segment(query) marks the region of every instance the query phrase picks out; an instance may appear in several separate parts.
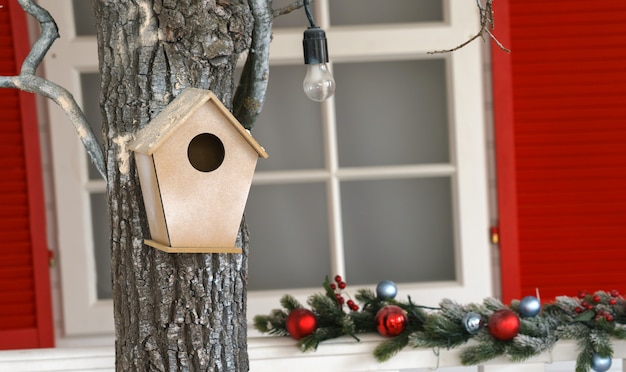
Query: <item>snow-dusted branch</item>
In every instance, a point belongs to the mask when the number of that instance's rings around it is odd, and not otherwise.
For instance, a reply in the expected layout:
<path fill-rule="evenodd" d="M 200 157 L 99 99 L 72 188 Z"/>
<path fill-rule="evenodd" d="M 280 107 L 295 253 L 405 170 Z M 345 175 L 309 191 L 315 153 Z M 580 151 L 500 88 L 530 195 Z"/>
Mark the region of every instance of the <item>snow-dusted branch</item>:
<path fill-rule="evenodd" d="M 233 101 L 233 113 L 246 129 L 252 129 L 256 120 L 262 109 L 269 79 L 269 52 L 272 34 L 272 16 L 268 0 L 249 0 L 249 4 L 254 20 L 251 44 L 238 86 Z"/>
<path fill-rule="evenodd" d="M 30 0 L 17 0 L 22 8 L 39 22 L 41 27 L 41 35 L 32 47 L 28 55 L 22 63 L 20 74 L 16 76 L 0 76 L 0 88 L 12 88 L 41 95 L 52 100 L 61 107 L 72 122 L 91 159 L 102 176 L 106 179 L 106 173 L 102 147 L 98 143 L 92 129 L 83 113 L 71 93 L 59 85 L 35 75 L 36 70 L 53 43 L 59 36 L 56 24 L 50 13 Z"/>

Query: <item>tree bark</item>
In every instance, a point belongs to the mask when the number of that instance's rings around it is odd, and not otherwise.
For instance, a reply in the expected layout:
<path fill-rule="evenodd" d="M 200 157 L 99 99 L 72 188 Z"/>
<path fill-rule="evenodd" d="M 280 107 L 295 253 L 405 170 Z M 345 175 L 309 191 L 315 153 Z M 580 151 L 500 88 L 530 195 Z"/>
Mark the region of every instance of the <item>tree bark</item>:
<path fill-rule="evenodd" d="M 114 312 L 116 335 L 116 370 L 121 371 L 247 371 L 249 367 L 246 345 L 246 296 L 248 237 L 244 220 L 236 243 L 244 249 L 242 255 L 220 254 L 167 254 L 142 244 L 149 232 L 133 157 L 126 147 L 138 129 L 144 126 L 187 86 L 212 90 L 227 107 L 232 105 L 235 66 L 241 52 L 248 49 L 253 23 L 248 3 L 244 0 L 93 0 L 96 20 L 101 81 L 101 106 L 107 178 L 107 193 L 112 230 L 111 239 Z"/>

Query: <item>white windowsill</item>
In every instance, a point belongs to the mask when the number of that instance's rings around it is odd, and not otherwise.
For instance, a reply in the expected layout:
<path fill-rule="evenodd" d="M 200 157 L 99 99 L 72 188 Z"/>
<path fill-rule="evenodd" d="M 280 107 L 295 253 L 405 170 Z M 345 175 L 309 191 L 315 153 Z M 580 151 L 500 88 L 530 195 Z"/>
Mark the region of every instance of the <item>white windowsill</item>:
<path fill-rule="evenodd" d="M 318 371 L 332 372 L 359 371 L 397 371 L 410 368 L 426 368 L 431 369 L 460 366 L 459 358 L 460 348 L 452 350 L 440 350 L 438 358 L 433 349 L 418 349 L 406 348 L 388 361 L 384 363 L 377 362 L 372 355 L 373 349 L 384 339 L 380 336 L 367 334 L 360 337 L 361 343 L 349 337 L 328 341 L 321 344 L 316 352 L 303 353 L 295 345 L 295 341 L 286 337 L 262 337 L 249 339 L 248 348 L 250 359 L 250 370 L 254 372 L 275 371 L 291 371 L 296 365 L 299 372 Z M 87 347 L 0 351 L 0 371 L 66 371 L 70 370 L 113 371 L 115 363 L 114 348 L 109 347 Z M 505 358 L 498 358 L 482 366 L 482 371 L 496 371 L 506 367 L 506 371 L 543 371 L 545 365 L 557 362 L 575 360 L 578 354 L 578 347 L 575 341 L 560 341 L 551 352 L 546 352 L 523 363 L 511 363 Z M 615 351 L 614 360 L 626 358 L 626 341 L 615 340 L 613 344 Z"/>

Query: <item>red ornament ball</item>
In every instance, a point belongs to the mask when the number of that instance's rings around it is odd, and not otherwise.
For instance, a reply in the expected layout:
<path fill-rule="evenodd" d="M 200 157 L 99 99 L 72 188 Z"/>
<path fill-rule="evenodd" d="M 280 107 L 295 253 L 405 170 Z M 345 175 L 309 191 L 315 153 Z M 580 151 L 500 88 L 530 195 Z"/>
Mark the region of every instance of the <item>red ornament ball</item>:
<path fill-rule="evenodd" d="M 299 308 L 293 310 L 288 316 L 286 320 L 286 328 L 291 337 L 298 340 L 313 333 L 317 328 L 317 319 L 313 313 L 309 310 L 303 308 Z"/>
<path fill-rule="evenodd" d="M 407 325 L 408 318 L 405 311 L 397 305 L 386 305 L 377 312 L 376 317 L 377 331 L 382 335 L 386 337 L 391 337 L 396 336 L 403 332 Z"/>
<path fill-rule="evenodd" d="M 512 339 L 519 333 L 520 325 L 520 320 L 518 315 L 514 311 L 507 309 L 503 309 L 495 312 L 489 317 L 488 324 L 488 329 L 491 335 L 495 338 L 502 341 L 507 341 Z"/>

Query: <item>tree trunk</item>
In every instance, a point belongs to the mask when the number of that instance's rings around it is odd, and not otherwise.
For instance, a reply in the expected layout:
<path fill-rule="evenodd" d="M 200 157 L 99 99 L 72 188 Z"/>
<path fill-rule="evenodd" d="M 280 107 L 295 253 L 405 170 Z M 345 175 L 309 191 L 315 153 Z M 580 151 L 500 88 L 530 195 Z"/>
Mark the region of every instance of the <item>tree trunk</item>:
<path fill-rule="evenodd" d="M 234 68 L 241 52 L 248 48 L 253 22 L 247 1 L 243 0 L 93 0 L 96 17 L 101 83 L 101 104 L 108 181 L 107 185 L 112 231 L 111 238 L 114 314 L 116 333 L 116 370 L 124 371 L 247 371 L 249 367 L 246 345 L 246 292 L 248 241 L 245 221 L 241 226 L 237 242 L 244 254 L 167 254 L 144 245 L 142 241 L 150 236 L 133 157 L 126 147 L 138 129 L 144 126 L 187 86 L 211 90 L 230 108 L 233 94 Z"/>

